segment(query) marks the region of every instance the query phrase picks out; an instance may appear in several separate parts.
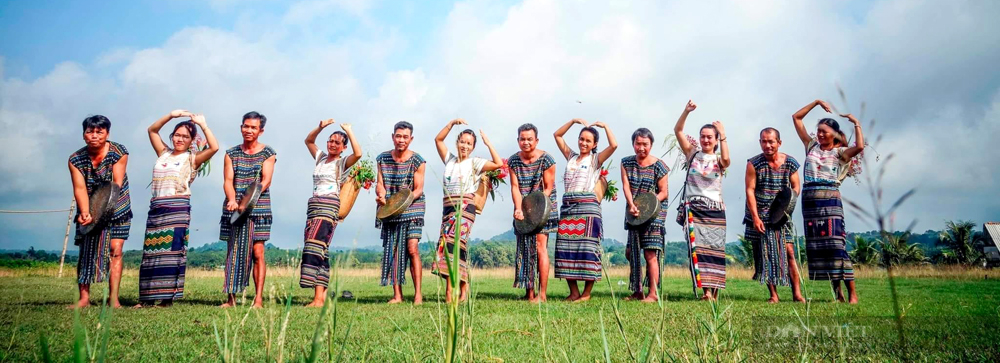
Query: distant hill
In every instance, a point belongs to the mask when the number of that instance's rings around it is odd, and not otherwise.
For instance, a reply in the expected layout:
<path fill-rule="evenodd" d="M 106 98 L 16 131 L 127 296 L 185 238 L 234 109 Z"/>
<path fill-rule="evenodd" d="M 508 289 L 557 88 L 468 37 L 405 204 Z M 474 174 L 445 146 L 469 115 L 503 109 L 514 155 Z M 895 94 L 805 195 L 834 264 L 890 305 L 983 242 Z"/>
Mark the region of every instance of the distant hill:
<path fill-rule="evenodd" d="M 511 229 L 504 232 L 496 235 L 486 240 L 476 239 L 472 239 L 469 244 L 477 244 L 485 242 L 501 242 L 516 241 L 516 236 L 512 227 Z M 611 246 L 624 246 L 624 243 L 615 239 L 605 238 L 602 241 L 602 245 Z"/>

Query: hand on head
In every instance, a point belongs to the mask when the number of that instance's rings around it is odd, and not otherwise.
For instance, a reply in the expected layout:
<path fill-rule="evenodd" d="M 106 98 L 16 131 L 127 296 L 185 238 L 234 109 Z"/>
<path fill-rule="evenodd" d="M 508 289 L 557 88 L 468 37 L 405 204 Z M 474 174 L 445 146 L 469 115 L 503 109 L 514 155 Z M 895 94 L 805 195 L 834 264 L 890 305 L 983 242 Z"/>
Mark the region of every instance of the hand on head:
<path fill-rule="evenodd" d="M 188 117 L 192 116 L 192 113 L 186 110 L 181 109 L 177 109 L 170 112 L 170 116 L 173 118 L 184 117 Z"/>

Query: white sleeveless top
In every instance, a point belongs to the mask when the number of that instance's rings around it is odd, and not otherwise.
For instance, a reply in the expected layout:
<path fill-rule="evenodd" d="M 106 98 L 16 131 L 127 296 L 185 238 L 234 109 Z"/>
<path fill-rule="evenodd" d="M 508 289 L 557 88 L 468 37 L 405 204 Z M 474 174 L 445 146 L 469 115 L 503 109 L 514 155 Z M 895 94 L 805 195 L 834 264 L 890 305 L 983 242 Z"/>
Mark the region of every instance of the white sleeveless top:
<path fill-rule="evenodd" d="M 474 193 L 479 187 L 481 175 L 486 160 L 478 157 L 471 157 L 459 162 L 456 155 L 449 153 L 445 166 L 444 179 L 443 186 L 445 194 L 450 196 Z"/>
<path fill-rule="evenodd" d="M 173 150 L 167 148 L 157 159 L 152 172 L 152 182 L 150 187 L 153 198 L 183 195 L 190 195 L 190 185 L 194 180 L 197 174 L 194 170 L 193 166 L 194 162 L 194 154 L 191 152 L 184 152 L 178 155 L 173 155 Z"/>
<path fill-rule="evenodd" d="M 578 153 L 571 151 L 564 176 L 564 183 L 565 193 L 578 192 L 593 192 L 595 186 L 600 174 L 600 168 L 597 163 L 598 159 L 596 154 L 592 152 L 586 157 L 578 160 Z"/>
<path fill-rule="evenodd" d="M 313 173 L 313 196 L 339 196 L 339 192 L 346 164 L 346 158 L 341 157 L 331 162 L 326 161 L 328 154 L 322 151 L 317 151 L 315 157 L 315 165 Z"/>
<path fill-rule="evenodd" d="M 712 153 L 705 153 L 697 149 L 687 171 L 686 180 L 685 199 L 689 199 L 693 197 L 702 197 L 718 203 L 723 203 L 722 194 L 722 176 L 723 170 L 719 161 L 719 155 Z"/>

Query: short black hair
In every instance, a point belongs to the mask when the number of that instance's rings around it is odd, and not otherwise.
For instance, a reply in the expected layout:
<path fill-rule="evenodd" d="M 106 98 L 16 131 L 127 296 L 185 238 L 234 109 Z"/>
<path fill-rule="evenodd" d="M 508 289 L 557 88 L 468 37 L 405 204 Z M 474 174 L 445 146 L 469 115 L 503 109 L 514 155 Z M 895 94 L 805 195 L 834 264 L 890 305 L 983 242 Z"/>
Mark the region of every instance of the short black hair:
<path fill-rule="evenodd" d="M 255 111 L 251 111 L 243 115 L 241 122 L 241 124 L 247 120 L 250 119 L 258 119 L 260 122 L 260 127 L 262 130 L 265 126 L 267 119 L 264 115 Z"/>
<path fill-rule="evenodd" d="M 337 135 L 341 136 L 343 141 L 343 144 L 346 146 L 350 145 L 349 144 L 349 138 L 348 138 L 346 133 L 342 131 L 336 131 L 332 133 L 330 137 L 332 138 L 332 136 Z"/>
<path fill-rule="evenodd" d="M 772 127 L 767 127 L 763 129 L 760 132 L 759 136 L 762 137 L 763 134 L 767 132 L 772 132 L 776 135 L 777 141 L 781 141 L 781 138 L 780 131 Z"/>
<path fill-rule="evenodd" d="M 90 129 L 96 129 L 98 130 L 103 129 L 110 132 L 111 128 L 111 124 L 110 120 L 106 117 L 102 115 L 93 115 L 88 117 L 83 120 L 82 125 L 83 133 Z"/>
<path fill-rule="evenodd" d="M 400 129 L 406 129 L 410 130 L 411 134 L 413 133 L 413 125 L 410 123 L 406 121 L 400 121 L 395 124 L 393 129 L 393 133 Z"/>
<path fill-rule="evenodd" d="M 537 138 L 538 132 L 537 127 L 534 125 L 530 123 L 525 123 L 518 127 L 517 132 L 518 130 L 518 136 L 519 136 L 521 132 L 528 131 L 533 131 L 535 135 L 536 139 Z"/>
<path fill-rule="evenodd" d="M 649 140 L 652 145 L 654 141 L 654 137 L 652 133 L 649 129 L 645 128 L 639 128 L 633 132 L 631 139 L 634 144 L 635 142 L 638 137 L 642 137 L 650 139 Z"/>
<path fill-rule="evenodd" d="M 588 127 L 584 127 L 580 132 L 580 136 L 584 132 L 588 132 L 592 134 L 594 138 L 594 140 L 595 146 L 598 142 L 600 137 L 598 132 L 595 127 L 590 126 L 586 126 Z"/>

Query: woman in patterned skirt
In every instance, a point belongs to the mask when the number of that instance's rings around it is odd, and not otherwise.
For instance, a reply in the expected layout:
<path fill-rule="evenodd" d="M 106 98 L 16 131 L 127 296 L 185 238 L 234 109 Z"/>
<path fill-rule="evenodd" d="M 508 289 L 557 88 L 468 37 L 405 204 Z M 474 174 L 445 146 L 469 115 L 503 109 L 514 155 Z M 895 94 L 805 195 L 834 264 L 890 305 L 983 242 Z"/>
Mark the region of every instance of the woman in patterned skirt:
<path fill-rule="evenodd" d="M 79 299 L 72 307 L 85 307 L 89 305 L 90 287 L 92 283 L 109 279 L 109 293 L 108 304 L 115 308 L 120 307 L 118 295 L 122 269 L 122 247 L 129 234 L 132 216 L 127 172 L 128 150 L 121 144 L 108 140 L 111 128 L 111 122 L 106 116 L 94 115 L 85 119 L 82 124 L 83 136 L 86 146 L 73 153 L 69 158 L 69 167 L 78 213 L 76 220 L 79 225 L 87 225 L 98 222 L 100 216 L 91 215 L 89 197 L 97 188 L 112 182 L 120 187 L 119 197 L 111 212 L 111 216 L 101 229 L 85 235 L 77 231 L 74 242 L 80 249 L 77 267 Z"/>
<path fill-rule="evenodd" d="M 726 232 L 726 219 L 725 206 L 722 196 L 722 176 L 731 163 L 723 124 L 718 121 L 702 126 L 699 132 L 699 145 L 692 144 L 683 131 L 687 116 L 697 108 L 696 104 L 689 100 L 674 129 L 675 135 L 688 163 L 681 211 L 678 215 L 678 220 L 684 227 L 684 233 L 691 248 L 690 260 L 693 283 L 704 290 L 702 300 L 716 300 L 719 289 L 724 289 L 726 280 L 726 258 L 725 254 Z M 721 149 L 721 154 L 715 153 Z"/>
<path fill-rule="evenodd" d="M 580 119 L 572 119 L 557 130 L 554 134 L 558 147 L 568 162 L 564 177 L 564 190 L 557 233 L 555 256 L 555 278 L 566 278 L 570 291 L 567 301 L 589 301 L 594 282 L 600 280 L 602 272 L 601 249 L 600 244 L 603 234 L 601 202 L 595 194 L 594 189 L 600 175 L 601 165 L 613 154 L 617 147 L 617 143 L 611 129 L 602 122 L 596 122 L 589 126 L 586 122 Z M 584 126 L 578 137 L 579 154 L 572 150 L 563 139 L 564 134 L 576 123 Z M 597 153 L 594 152 L 599 140 L 599 134 L 596 128 L 603 128 L 607 134 L 609 146 Z M 584 291 L 580 293 L 578 285 L 579 280 L 585 281 Z"/>
<path fill-rule="evenodd" d="M 460 301 L 467 300 L 469 285 L 467 259 L 467 244 L 476 216 L 476 207 L 473 200 L 483 174 L 501 168 L 503 161 L 481 129 L 483 140 L 491 155 L 491 161 L 470 156 L 476 145 L 476 134 L 470 129 L 463 130 L 458 136 L 456 143 L 457 155 L 449 152 L 444 140 L 455 125 L 467 125 L 463 119 L 455 119 L 448 123 L 435 138 L 436 148 L 445 166 L 443 185 L 443 219 L 440 230 L 440 236 L 434 265 L 432 271 L 446 280 L 446 301 L 451 301 L 452 289 L 449 267 L 455 245 L 456 231 L 459 236 L 459 251 L 458 272 L 460 276 Z"/>
<path fill-rule="evenodd" d="M 330 275 L 329 246 L 339 221 L 340 200 L 339 195 L 341 184 L 346 181 L 345 172 L 361 158 L 362 150 L 354 135 L 350 124 L 341 123 L 342 132 L 337 130 L 331 134 L 326 143 L 326 152 L 321 151 L 314 142 L 324 128 L 334 123 L 333 119 L 319 121 L 318 127 L 313 129 L 306 137 L 305 143 L 315 163 L 313 174 L 313 193 L 307 204 L 307 219 L 304 234 L 304 245 L 302 253 L 300 287 L 305 288 L 314 288 L 314 298 L 306 307 L 318 307 L 324 304 Z M 352 148 L 352 155 L 341 157 L 349 142 Z"/>
<path fill-rule="evenodd" d="M 666 219 L 668 203 L 668 175 L 669 169 L 665 163 L 651 154 L 654 138 L 652 132 L 646 128 L 638 128 L 632 135 L 631 139 L 635 155 L 623 158 L 621 162 L 621 175 L 624 195 L 627 203 L 626 213 L 637 216 L 641 213 L 632 199 L 640 193 L 654 193 L 661 206 L 659 214 L 647 223 L 636 227 L 624 222 L 627 234 L 626 256 L 630 266 L 629 277 L 629 287 L 633 294 L 624 298 L 626 300 L 641 300 L 647 303 L 658 301 L 657 288 L 659 284 L 659 274 L 664 243 L 665 231 L 664 225 Z M 644 261 L 646 268 L 646 285 L 649 289 L 648 294 L 643 295 L 643 282 L 642 265 Z"/>
<path fill-rule="evenodd" d="M 172 306 L 173 301 L 183 297 L 186 262 L 186 251 L 190 229 L 190 185 L 194 180 L 201 165 L 210 159 L 220 148 L 203 115 L 191 113 L 185 110 L 174 110 L 153 123 L 147 130 L 151 145 L 158 156 L 154 165 L 151 185 L 152 197 L 148 214 L 139 275 L 139 303 L 135 307 L 151 306 L 157 300 L 161 300 L 160 307 Z M 171 120 L 179 117 L 189 117 L 190 120 L 178 123 L 171 134 L 172 147 L 166 146 L 159 134 L 161 128 Z M 199 126 L 204 132 L 208 147 L 200 151 L 193 147 Z"/>
<path fill-rule="evenodd" d="M 850 167 L 851 159 L 860 154 L 865 146 L 860 121 L 851 114 L 840 115 L 849 120 L 854 126 L 856 145 L 852 146 L 847 145 L 847 140 L 837 121 L 831 118 L 819 119 L 815 139 L 810 135 L 804 125 L 803 120 L 810 111 L 818 105 L 828 112 L 832 112 L 830 107 L 825 101 L 815 100 L 798 111 L 792 117 L 796 130 L 806 149 L 806 157 L 803 169 L 804 183 L 802 197 L 802 211 L 804 220 L 809 279 L 814 280 L 830 280 L 838 301 L 844 302 L 845 298 L 841 288 L 841 280 L 846 285 L 849 293 L 848 301 L 852 304 L 857 304 L 858 298 L 855 287 L 853 266 L 846 249 L 846 230 L 842 203 L 839 188 Z"/>

